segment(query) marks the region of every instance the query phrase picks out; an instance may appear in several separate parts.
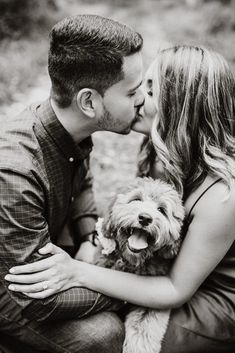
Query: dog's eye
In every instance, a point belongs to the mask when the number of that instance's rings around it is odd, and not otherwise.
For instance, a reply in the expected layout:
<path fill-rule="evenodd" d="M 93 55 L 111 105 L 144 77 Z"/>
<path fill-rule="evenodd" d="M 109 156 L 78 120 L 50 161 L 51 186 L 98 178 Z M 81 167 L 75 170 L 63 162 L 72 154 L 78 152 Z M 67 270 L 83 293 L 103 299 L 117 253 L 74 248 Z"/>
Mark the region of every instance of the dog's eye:
<path fill-rule="evenodd" d="M 161 207 L 158 207 L 158 211 L 160 212 L 164 215 L 166 215 L 166 211 L 165 208 Z"/>
<path fill-rule="evenodd" d="M 132 199 L 128 202 L 141 201 L 141 199 L 137 197 L 136 197 Z"/>

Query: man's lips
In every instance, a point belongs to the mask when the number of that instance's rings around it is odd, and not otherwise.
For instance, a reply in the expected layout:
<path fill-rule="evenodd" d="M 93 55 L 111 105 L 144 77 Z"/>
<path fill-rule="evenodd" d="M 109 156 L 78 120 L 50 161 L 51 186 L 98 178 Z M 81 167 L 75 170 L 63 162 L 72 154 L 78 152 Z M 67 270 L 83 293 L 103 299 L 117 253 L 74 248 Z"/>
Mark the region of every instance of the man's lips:
<path fill-rule="evenodd" d="M 135 117 L 132 124 L 134 124 L 142 119 L 144 117 L 140 114 L 138 112 L 135 116 Z"/>

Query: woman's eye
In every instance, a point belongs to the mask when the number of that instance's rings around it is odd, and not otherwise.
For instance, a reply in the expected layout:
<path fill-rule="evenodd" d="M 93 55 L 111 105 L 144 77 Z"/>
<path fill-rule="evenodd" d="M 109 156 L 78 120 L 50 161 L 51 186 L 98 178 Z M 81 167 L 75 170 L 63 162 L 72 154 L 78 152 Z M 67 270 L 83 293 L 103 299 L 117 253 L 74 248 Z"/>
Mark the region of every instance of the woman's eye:
<path fill-rule="evenodd" d="M 133 93 L 129 93 L 128 96 L 131 97 L 135 96 L 136 92 L 131 92 Z"/>

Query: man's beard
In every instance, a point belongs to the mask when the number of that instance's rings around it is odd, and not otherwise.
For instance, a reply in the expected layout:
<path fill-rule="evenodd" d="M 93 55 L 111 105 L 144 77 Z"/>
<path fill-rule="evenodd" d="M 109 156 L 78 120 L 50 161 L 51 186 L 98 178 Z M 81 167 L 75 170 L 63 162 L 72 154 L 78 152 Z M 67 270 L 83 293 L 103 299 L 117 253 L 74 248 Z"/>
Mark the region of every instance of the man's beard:
<path fill-rule="evenodd" d="M 98 122 L 98 126 L 101 130 L 114 132 L 122 134 L 127 134 L 130 132 L 131 124 L 130 125 L 126 125 L 126 127 L 121 129 L 119 125 L 123 125 L 123 122 L 116 120 L 114 118 L 110 112 L 107 109 L 103 103 L 103 113 L 102 117 Z"/>

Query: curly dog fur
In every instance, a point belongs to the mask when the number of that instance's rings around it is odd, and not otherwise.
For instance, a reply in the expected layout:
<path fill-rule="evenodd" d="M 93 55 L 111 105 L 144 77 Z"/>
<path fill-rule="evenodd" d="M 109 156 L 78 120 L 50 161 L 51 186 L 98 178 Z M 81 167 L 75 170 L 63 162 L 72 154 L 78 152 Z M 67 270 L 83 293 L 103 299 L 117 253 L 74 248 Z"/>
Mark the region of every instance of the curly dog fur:
<path fill-rule="evenodd" d="M 134 182 L 121 192 L 117 194 L 115 198 L 112 202 L 104 220 L 98 222 L 97 226 L 98 236 L 103 248 L 102 255 L 96 264 L 101 266 L 142 275 L 165 275 L 169 270 L 175 257 L 180 249 L 181 239 L 180 233 L 184 216 L 184 211 L 181 200 L 177 192 L 168 184 L 159 180 L 154 180 L 150 178 L 137 178 Z M 123 349 L 123 353 L 156 353 L 160 351 L 162 339 L 166 330 L 170 314 L 170 310 L 158 310 L 139 307 L 134 307 L 125 319 L 126 336 Z"/>

